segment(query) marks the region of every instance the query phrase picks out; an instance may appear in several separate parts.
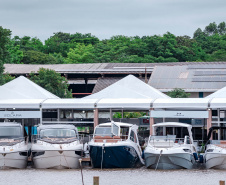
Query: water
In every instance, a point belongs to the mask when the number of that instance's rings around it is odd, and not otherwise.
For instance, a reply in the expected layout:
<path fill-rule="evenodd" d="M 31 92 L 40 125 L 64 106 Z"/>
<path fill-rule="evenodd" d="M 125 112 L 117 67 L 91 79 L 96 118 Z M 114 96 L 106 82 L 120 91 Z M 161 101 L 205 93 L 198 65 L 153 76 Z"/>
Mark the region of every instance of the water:
<path fill-rule="evenodd" d="M 93 176 L 100 176 L 100 185 L 218 185 L 220 180 L 226 180 L 226 171 L 222 170 L 175 170 L 167 171 L 159 170 L 155 171 L 143 167 L 139 169 L 114 169 L 110 170 L 90 169 L 83 169 L 84 181 L 84 185 L 93 185 Z M 17 170 L 0 170 L 0 184 L 3 185 L 68 185 L 82 185 L 81 172 L 79 169 L 73 170 L 48 170 L 50 169 L 42 170 L 27 168 L 29 169 Z"/>

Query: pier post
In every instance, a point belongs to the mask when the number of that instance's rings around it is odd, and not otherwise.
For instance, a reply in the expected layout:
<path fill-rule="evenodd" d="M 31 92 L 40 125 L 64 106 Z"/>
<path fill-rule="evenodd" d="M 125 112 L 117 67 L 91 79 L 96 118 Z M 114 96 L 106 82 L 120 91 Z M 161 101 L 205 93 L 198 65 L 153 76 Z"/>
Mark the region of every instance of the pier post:
<path fill-rule="evenodd" d="M 219 185 L 225 185 L 225 181 L 219 181 Z"/>
<path fill-rule="evenodd" d="M 94 176 L 93 179 L 93 185 L 99 185 L 99 176 Z"/>

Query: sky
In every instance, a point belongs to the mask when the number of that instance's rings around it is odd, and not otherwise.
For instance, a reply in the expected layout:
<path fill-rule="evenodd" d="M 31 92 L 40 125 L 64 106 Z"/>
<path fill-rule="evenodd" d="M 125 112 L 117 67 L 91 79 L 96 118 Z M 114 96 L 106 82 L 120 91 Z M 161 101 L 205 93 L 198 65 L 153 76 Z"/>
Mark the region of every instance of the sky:
<path fill-rule="evenodd" d="M 101 39 L 108 39 L 113 36 L 118 35 L 133 36 L 158 35 L 162 35 L 169 32 L 177 36 L 187 35 L 192 37 L 194 32 L 199 28 L 204 29 L 210 23 L 215 22 L 218 24 L 223 21 L 226 22 L 226 0 L 0 0 L 0 26 L 12 30 L 12 36 L 17 35 L 21 37 L 25 36 L 36 37 L 43 41 L 51 37 L 55 33 L 60 31 L 73 34 L 77 32 L 84 33 L 90 33 Z"/>

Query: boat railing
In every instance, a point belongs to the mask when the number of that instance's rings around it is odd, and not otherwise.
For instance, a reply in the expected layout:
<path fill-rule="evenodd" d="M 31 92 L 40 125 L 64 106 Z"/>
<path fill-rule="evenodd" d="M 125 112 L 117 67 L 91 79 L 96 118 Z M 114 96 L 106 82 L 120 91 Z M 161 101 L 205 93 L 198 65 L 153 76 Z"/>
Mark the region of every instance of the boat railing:
<path fill-rule="evenodd" d="M 16 144 L 18 144 L 20 146 L 26 144 L 27 146 L 28 142 L 28 137 L 17 137 L 13 138 L 13 137 L 11 138 L 0 138 L 0 146 L 12 146 Z"/>
<path fill-rule="evenodd" d="M 102 134 L 100 135 L 90 135 L 89 137 L 89 141 L 93 140 L 95 142 L 105 142 L 112 143 L 110 142 L 114 143 L 120 141 L 124 141 L 128 139 L 128 135 L 123 135 L 117 136 L 106 134 L 107 135 L 103 134 Z"/>
<path fill-rule="evenodd" d="M 63 136 L 62 137 L 56 136 L 44 136 L 36 135 L 32 135 L 31 139 L 32 143 L 38 144 L 36 143 L 42 143 L 43 141 L 46 142 L 54 144 L 59 144 L 59 143 L 63 144 L 70 143 L 76 141 L 80 141 L 81 143 L 84 139 L 84 134 L 78 134 L 80 135 L 72 136 L 73 137 L 67 136 L 69 137 Z"/>
<path fill-rule="evenodd" d="M 175 145 L 176 144 L 182 145 L 183 144 L 190 144 L 190 141 L 189 136 L 182 138 L 176 138 L 176 135 L 160 136 L 153 136 L 151 135 L 148 140 L 148 144 L 151 145 L 155 147 L 171 147 Z"/>

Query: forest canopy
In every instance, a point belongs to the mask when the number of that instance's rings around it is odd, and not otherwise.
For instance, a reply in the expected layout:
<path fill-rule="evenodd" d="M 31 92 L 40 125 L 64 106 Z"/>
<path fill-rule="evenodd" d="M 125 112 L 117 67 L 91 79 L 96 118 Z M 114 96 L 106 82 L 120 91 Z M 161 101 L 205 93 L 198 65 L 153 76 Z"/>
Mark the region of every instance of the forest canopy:
<path fill-rule="evenodd" d="M 194 33 L 192 38 L 188 36 L 176 36 L 172 33 L 168 32 L 163 35 L 144 36 L 142 37 L 136 36 L 130 37 L 122 35 L 113 36 L 109 39 L 101 40 L 89 33 L 88 34 L 76 33 L 73 34 L 60 32 L 55 33 L 43 42 L 39 38 L 27 36 L 21 37 L 17 36 L 11 37 L 12 31 L 0 26 L 0 74 L 3 69 L 2 63 L 17 64 L 63 64 L 86 63 L 150 63 L 173 62 L 215 61 L 226 61 L 226 25 L 224 21 L 218 24 L 214 22 L 206 26 L 204 30 L 198 28 Z M 0 84 L 3 79 L 0 77 Z"/>

